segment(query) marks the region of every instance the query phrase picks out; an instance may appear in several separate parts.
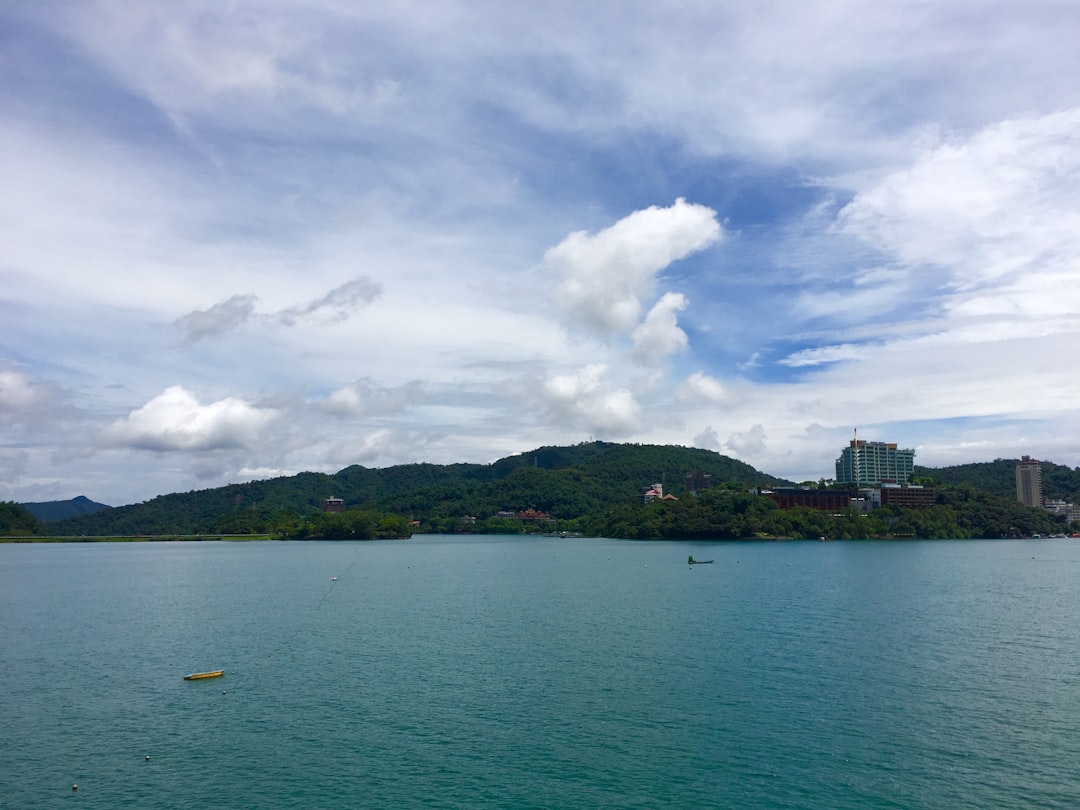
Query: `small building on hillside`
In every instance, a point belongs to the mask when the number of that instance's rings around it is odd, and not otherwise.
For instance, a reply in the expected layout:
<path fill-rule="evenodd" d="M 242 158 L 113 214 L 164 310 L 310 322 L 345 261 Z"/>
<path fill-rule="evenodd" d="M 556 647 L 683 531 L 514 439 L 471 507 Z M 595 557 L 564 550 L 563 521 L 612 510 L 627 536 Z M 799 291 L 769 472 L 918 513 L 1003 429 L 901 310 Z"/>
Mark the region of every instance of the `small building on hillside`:
<path fill-rule="evenodd" d="M 711 487 L 712 485 L 712 475 L 701 470 L 696 470 L 686 475 L 685 488 L 688 493 L 696 493 Z"/>
<path fill-rule="evenodd" d="M 324 500 L 323 511 L 329 513 L 337 513 L 343 511 L 344 502 L 342 499 L 335 497 L 331 497 Z"/>
<path fill-rule="evenodd" d="M 664 498 L 663 487 L 663 483 L 655 483 L 650 486 L 645 488 L 642 493 L 641 497 L 642 503 L 647 503 L 653 500 L 662 499 Z"/>
<path fill-rule="evenodd" d="M 1044 508 L 1052 514 L 1066 521 L 1067 523 L 1080 522 L 1080 506 L 1057 499 L 1045 501 Z"/>
<path fill-rule="evenodd" d="M 531 508 L 518 512 L 517 515 L 518 519 L 525 521 L 551 521 L 553 517 L 548 513 Z"/>
<path fill-rule="evenodd" d="M 851 503 L 851 492 L 846 490 L 812 489 L 793 487 L 762 489 L 758 493 L 773 499 L 779 508 L 788 510 L 795 506 L 800 506 L 818 510 L 835 511 L 847 509 Z"/>
<path fill-rule="evenodd" d="M 924 508 L 935 505 L 937 501 L 937 494 L 935 489 L 912 485 L 903 487 L 897 486 L 882 486 L 880 490 L 880 504 L 885 505 L 893 505 L 906 508 Z"/>

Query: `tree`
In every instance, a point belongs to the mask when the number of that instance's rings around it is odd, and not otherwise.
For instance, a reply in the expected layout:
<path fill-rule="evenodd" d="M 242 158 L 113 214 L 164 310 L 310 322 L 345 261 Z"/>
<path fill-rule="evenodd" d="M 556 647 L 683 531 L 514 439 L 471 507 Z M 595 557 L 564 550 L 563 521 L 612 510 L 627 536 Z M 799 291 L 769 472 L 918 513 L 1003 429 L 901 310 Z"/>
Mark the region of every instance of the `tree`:
<path fill-rule="evenodd" d="M 26 507 L 14 502 L 0 502 L 0 536 L 19 537 L 27 537 L 41 534 L 43 530 L 40 522 Z"/>

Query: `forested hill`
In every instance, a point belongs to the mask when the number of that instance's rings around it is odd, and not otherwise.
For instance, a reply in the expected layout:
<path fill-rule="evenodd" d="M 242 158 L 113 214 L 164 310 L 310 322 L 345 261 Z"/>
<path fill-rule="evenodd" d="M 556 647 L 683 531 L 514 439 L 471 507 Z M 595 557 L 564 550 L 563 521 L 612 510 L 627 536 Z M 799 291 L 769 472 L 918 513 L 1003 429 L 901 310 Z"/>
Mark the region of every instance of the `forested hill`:
<path fill-rule="evenodd" d="M 1016 493 L 1015 469 L 1019 459 L 997 459 L 992 462 L 976 463 L 937 468 L 915 466 L 914 476 L 929 483 L 946 484 L 966 484 L 1002 497 L 1014 498 Z M 1080 503 L 1080 467 L 1074 468 L 1041 460 L 1040 467 L 1043 495 L 1046 499 Z"/>
<path fill-rule="evenodd" d="M 72 499 L 63 501 L 29 502 L 21 504 L 38 519 L 46 522 L 59 520 L 70 517 L 90 514 L 100 511 L 110 509 L 109 505 L 97 503 L 84 496 L 78 496 Z"/>
<path fill-rule="evenodd" d="M 682 495 L 687 475 L 698 470 L 710 476 L 712 484 L 775 486 L 790 483 L 765 474 L 744 463 L 707 450 L 685 447 L 592 442 L 563 447 L 544 447 L 487 464 L 409 464 L 380 469 L 350 466 L 333 475 L 312 473 L 160 496 L 149 501 L 47 523 L 49 534 L 94 536 L 257 532 L 275 516 L 283 513 L 308 514 L 319 512 L 327 497 L 341 497 L 347 509 L 359 507 L 422 519 L 458 518 L 470 515 L 485 518 L 502 511 L 538 510 L 559 518 L 574 518 L 635 500 L 646 486 L 662 482 L 666 491 Z"/>

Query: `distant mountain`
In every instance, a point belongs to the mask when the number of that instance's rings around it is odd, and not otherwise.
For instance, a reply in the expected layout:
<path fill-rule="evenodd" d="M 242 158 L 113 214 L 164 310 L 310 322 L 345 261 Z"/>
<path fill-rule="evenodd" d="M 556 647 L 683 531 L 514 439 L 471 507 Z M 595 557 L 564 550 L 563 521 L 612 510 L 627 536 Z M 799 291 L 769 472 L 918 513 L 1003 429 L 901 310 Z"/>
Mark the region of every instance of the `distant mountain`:
<path fill-rule="evenodd" d="M 280 513 L 310 514 L 320 511 L 326 497 L 340 497 L 348 508 L 359 507 L 422 519 L 492 516 L 503 510 L 537 509 L 559 518 L 571 518 L 635 500 L 645 488 L 657 482 L 676 495 L 685 491 L 686 475 L 699 471 L 710 477 L 712 485 L 727 484 L 773 486 L 791 483 L 760 472 L 744 463 L 707 450 L 686 447 L 593 442 L 565 447 L 544 447 L 487 464 L 409 464 L 380 469 L 350 466 L 332 475 L 312 473 L 160 496 L 144 503 L 124 506 L 50 523 L 48 530 L 53 534 L 90 536 L 225 533 L 256 531 Z"/>
<path fill-rule="evenodd" d="M 43 522 L 56 521 L 77 516 L 87 515 L 113 508 L 107 505 L 95 502 L 84 496 L 78 496 L 72 499 L 63 501 L 34 502 L 21 504 L 37 518 Z"/>
<path fill-rule="evenodd" d="M 1020 459 L 998 459 L 991 462 L 975 463 L 938 468 L 915 466 L 913 475 L 918 478 L 930 479 L 939 484 L 966 484 L 1002 497 L 1014 498 L 1016 493 L 1015 469 Z M 1040 461 L 1042 486 L 1044 498 L 1080 503 L 1080 467 L 1074 469 L 1047 461 Z"/>

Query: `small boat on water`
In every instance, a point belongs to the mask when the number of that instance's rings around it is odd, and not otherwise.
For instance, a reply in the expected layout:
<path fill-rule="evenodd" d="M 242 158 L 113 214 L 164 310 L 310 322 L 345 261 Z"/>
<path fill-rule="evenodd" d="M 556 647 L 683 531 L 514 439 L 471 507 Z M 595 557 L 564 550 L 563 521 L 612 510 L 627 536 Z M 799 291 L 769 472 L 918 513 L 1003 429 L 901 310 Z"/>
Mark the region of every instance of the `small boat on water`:
<path fill-rule="evenodd" d="M 215 671 L 188 674 L 184 676 L 184 680 L 194 680 L 214 678 L 222 676 L 224 674 L 224 670 L 219 670 Z"/>
<path fill-rule="evenodd" d="M 703 561 L 695 560 L 691 555 L 688 559 L 688 565 L 707 564 L 713 564 L 715 560 L 709 560 Z"/>

